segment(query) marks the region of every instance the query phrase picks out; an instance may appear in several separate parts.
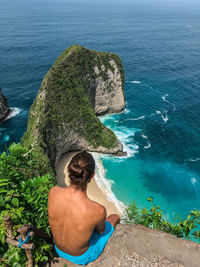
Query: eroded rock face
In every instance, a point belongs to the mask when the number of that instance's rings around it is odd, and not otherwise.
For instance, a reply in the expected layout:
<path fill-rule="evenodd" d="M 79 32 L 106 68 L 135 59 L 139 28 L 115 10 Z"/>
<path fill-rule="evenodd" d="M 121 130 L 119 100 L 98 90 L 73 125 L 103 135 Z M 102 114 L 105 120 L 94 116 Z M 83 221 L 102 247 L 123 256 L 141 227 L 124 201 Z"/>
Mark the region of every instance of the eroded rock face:
<path fill-rule="evenodd" d="M 111 113 L 116 113 L 120 112 L 124 109 L 125 105 L 124 93 L 123 88 L 123 81 L 121 75 L 120 70 L 115 61 L 113 59 L 108 62 L 112 66 L 113 70 L 107 69 L 107 73 L 108 77 L 105 81 L 100 75 L 95 81 L 95 84 L 93 85 L 89 91 L 92 96 L 94 96 L 93 105 L 96 115 L 103 115 Z M 95 68 L 95 72 L 98 76 L 99 74 L 101 70 L 100 71 L 97 65 Z M 103 65 L 101 67 L 105 72 L 105 66 Z"/>
<path fill-rule="evenodd" d="M 145 267 L 200 267 L 200 245 L 190 241 L 179 239 L 169 234 L 142 226 L 143 225 L 117 225 L 116 229 L 100 257 L 94 262 L 86 266 L 91 267 Z M 58 262 L 51 265 L 52 266 L 63 266 L 66 262 L 68 267 L 74 267 L 79 266 L 63 259 L 58 258 Z"/>
<path fill-rule="evenodd" d="M 0 121 L 4 120 L 9 114 L 10 113 L 10 109 L 8 105 L 7 100 L 3 93 L 2 92 L 1 87 L 0 90 Z"/>
<path fill-rule="evenodd" d="M 50 160 L 53 168 L 58 161 L 61 155 L 69 151 L 85 150 L 106 153 L 116 154 L 123 151 L 122 145 L 113 132 L 104 126 L 97 117 L 96 115 L 105 114 L 122 111 L 125 105 L 123 88 L 124 86 L 124 73 L 121 61 L 117 55 L 109 53 L 92 51 L 78 45 L 74 45 L 62 53 L 45 77 L 40 88 L 37 96 L 30 110 L 29 115 L 28 128 L 22 140 L 26 146 L 38 147 L 43 150 Z"/>

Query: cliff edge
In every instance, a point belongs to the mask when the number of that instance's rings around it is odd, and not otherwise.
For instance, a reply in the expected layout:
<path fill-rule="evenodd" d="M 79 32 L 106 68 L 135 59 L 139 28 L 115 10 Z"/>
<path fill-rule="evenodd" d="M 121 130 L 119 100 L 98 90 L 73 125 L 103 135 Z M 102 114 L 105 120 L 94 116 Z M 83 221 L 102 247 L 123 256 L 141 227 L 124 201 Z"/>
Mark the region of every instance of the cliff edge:
<path fill-rule="evenodd" d="M 22 139 L 22 143 L 29 147 L 33 147 L 47 155 L 53 168 L 58 161 L 61 155 L 69 151 L 83 150 L 114 154 L 122 151 L 122 145 L 112 131 L 104 126 L 100 121 L 97 116 L 112 113 L 121 112 L 125 106 L 124 93 L 123 89 L 125 80 L 123 68 L 120 58 L 114 54 L 89 50 L 78 45 L 73 45 L 61 54 L 44 78 L 36 98 L 30 110 L 27 130 Z"/>
<path fill-rule="evenodd" d="M 141 225 L 125 225 L 119 224 L 109 241 L 100 257 L 95 261 L 87 265 L 89 267 L 114 267 L 118 266 L 123 267 L 190 267 L 200 267 L 200 244 L 193 242 L 177 238 L 173 235 L 152 229 L 146 227 Z M 81 266 L 72 263 L 61 258 L 54 258 L 54 260 L 51 264 L 52 267 L 61 267 L 66 263 L 68 267 L 72 267 Z"/>

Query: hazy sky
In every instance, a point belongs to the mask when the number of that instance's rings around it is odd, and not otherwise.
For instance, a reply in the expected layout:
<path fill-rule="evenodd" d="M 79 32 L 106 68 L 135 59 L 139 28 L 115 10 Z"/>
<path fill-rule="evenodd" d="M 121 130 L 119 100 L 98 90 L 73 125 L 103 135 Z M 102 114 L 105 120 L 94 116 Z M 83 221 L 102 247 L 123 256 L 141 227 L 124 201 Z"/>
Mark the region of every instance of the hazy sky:
<path fill-rule="evenodd" d="M 190 6 L 194 5 L 199 4 L 200 0 L 40 0 L 43 1 L 54 1 L 71 2 L 78 2 L 84 4 L 84 3 L 101 4 L 113 3 L 114 4 L 118 3 L 123 4 L 129 3 L 133 4 L 148 5 L 175 5 L 173 6 L 181 5 L 185 5 Z"/>
<path fill-rule="evenodd" d="M 120 4 L 128 4 L 126 3 L 133 4 L 137 4 L 149 6 L 150 5 L 164 5 L 162 6 L 169 5 L 175 6 L 180 5 L 185 5 L 189 6 L 198 5 L 200 4 L 200 0 L 0 0 L 0 3 L 6 2 L 12 4 L 10 3 L 19 2 L 41 2 L 39 3 L 46 2 L 55 2 L 74 3 L 78 3 L 85 4 L 83 3 L 99 4 L 106 4 L 110 3 L 115 4 L 119 3 Z"/>

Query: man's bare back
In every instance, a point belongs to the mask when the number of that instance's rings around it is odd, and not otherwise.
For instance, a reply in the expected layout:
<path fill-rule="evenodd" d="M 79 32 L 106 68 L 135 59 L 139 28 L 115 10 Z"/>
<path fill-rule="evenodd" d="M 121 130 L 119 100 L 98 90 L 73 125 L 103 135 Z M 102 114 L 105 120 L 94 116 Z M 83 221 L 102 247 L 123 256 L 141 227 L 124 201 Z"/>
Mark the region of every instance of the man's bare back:
<path fill-rule="evenodd" d="M 75 263 L 86 264 L 95 260 L 102 252 L 108 240 L 112 234 L 115 226 L 119 220 L 119 216 L 115 214 L 109 216 L 106 220 L 106 210 L 103 206 L 87 197 L 87 185 L 94 177 L 95 163 L 92 155 L 84 151 L 73 156 L 68 166 L 68 170 L 70 181 L 70 186 L 66 188 L 56 186 L 49 191 L 48 208 L 49 222 L 55 244 L 54 247 L 58 255 Z M 95 232 L 103 233 L 101 236 Z"/>
<path fill-rule="evenodd" d="M 56 186 L 50 190 L 48 202 L 49 223 L 54 239 L 56 246 L 61 250 L 71 255 L 76 256 L 83 254 L 89 247 L 89 240 L 95 228 L 99 233 L 104 232 L 105 226 L 106 213 L 106 209 L 101 205 L 91 200 L 87 197 L 86 193 L 76 189 L 73 185 L 66 188 L 62 188 L 58 186 Z M 116 214 L 114 219 L 112 215 L 109 221 L 115 226 L 116 222 L 119 218 Z"/>

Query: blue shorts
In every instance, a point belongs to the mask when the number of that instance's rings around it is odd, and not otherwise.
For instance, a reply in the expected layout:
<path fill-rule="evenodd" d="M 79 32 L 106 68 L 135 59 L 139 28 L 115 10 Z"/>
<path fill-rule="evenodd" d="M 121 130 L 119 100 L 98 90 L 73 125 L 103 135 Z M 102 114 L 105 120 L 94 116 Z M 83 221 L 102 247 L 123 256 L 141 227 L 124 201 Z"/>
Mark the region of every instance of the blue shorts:
<path fill-rule="evenodd" d="M 79 256 L 73 256 L 63 252 L 57 248 L 55 244 L 54 245 L 55 251 L 57 252 L 58 256 L 68 260 L 76 264 L 83 265 L 85 265 L 97 259 L 101 254 L 106 244 L 114 231 L 114 226 L 113 228 L 112 224 L 107 221 L 105 221 L 105 229 L 104 233 L 101 234 L 96 231 L 94 231 L 90 239 L 90 245 L 87 251 L 83 254 Z"/>

